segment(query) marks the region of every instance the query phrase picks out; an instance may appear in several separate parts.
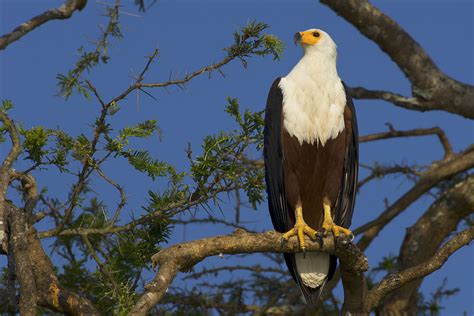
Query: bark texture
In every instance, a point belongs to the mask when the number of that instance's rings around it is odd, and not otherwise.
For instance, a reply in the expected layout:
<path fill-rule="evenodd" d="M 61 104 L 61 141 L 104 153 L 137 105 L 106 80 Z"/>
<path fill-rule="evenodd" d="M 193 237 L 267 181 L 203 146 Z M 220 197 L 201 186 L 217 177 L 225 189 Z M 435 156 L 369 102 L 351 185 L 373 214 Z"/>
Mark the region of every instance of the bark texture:
<path fill-rule="evenodd" d="M 379 46 L 399 67 L 412 84 L 412 97 L 404 97 L 394 93 L 383 91 L 373 91 L 362 88 L 352 89 L 351 94 L 354 98 L 363 99 L 384 99 L 396 105 L 417 111 L 442 110 L 468 118 L 474 119 L 474 87 L 456 80 L 448 76 L 440 70 L 427 53 L 401 26 L 366 0 L 349 0 L 345 1 L 335 0 L 320 0 L 323 4 L 327 5 L 338 14 L 356 27 L 360 32 Z"/>

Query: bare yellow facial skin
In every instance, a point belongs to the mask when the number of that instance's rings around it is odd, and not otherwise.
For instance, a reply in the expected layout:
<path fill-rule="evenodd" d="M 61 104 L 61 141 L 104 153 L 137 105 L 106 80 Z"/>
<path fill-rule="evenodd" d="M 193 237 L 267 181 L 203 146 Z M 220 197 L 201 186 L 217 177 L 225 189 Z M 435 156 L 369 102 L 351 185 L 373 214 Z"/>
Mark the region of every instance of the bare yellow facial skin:
<path fill-rule="evenodd" d="M 309 30 L 307 31 L 299 32 L 299 33 L 301 36 L 300 44 L 303 45 L 316 45 L 321 38 L 323 34 L 320 31 L 316 30 Z"/>

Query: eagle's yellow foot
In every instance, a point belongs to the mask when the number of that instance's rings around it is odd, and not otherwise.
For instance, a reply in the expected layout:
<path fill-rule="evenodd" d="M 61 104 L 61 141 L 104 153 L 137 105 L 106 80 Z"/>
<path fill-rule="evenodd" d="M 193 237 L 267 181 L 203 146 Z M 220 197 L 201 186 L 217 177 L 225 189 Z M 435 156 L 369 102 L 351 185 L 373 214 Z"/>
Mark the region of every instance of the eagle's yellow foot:
<path fill-rule="evenodd" d="M 329 204 L 325 203 L 323 204 L 324 212 L 324 220 L 322 226 L 323 234 L 325 237 L 330 230 L 332 232 L 334 236 L 338 237 L 341 233 L 349 237 L 352 241 L 354 237 L 353 232 L 348 229 L 337 225 L 334 222 L 332 218 L 331 211 Z"/>
<path fill-rule="evenodd" d="M 296 222 L 293 228 L 287 232 L 283 234 L 282 238 L 286 240 L 293 236 L 297 236 L 299 242 L 300 248 L 304 253 L 305 249 L 305 241 L 304 236 L 305 234 L 314 239 L 317 233 L 317 231 L 313 229 L 309 226 L 306 223 L 303 218 L 302 212 L 302 208 L 301 207 L 297 207 L 296 212 Z"/>

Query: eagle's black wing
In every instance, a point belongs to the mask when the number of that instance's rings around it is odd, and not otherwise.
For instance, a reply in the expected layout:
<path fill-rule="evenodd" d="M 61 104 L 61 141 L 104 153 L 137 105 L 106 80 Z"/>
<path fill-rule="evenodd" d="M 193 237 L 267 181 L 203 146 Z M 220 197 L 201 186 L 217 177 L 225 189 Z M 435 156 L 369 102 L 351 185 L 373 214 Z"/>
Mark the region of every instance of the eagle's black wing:
<path fill-rule="evenodd" d="M 269 210 L 273 225 L 277 231 L 282 233 L 286 232 L 292 228 L 294 224 L 289 215 L 289 207 L 286 198 L 284 186 L 283 171 L 283 154 L 281 146 L 281 142 L 283 101 L 283 96 L 281 90 L 278 85 L 281 78 L 277 78 L 273 83 L 268 95 L 265 114 L 264 145 L 265 176 L 267 187 Z"/>
<path fill-rule="evenodd" d="M 290 230 L 294 226 L 294 222 L 290 216 L 290 208 L 287 201 L 285 193 L 283 173 L 283 164 L 284 158 L 281 143 L 281 138 L 283 122 L 283 97 L 281 89 L 278 87 L 281 78 L 277 78 L 273 83 L 268 95 L 265 114 L 264 147 L 265 173 L 267 188 L 269 210 L 274 228 L 279 232 L 284 233 Z M 324 286 L 314 289 L 305 286 L 296 270 L 295 254 L 284 254 L 285 261 L 293 278 L 301 290 L 308 304 L 316 304 Z M 330 265 L 335 267 L 336 262 L 335 257 L 331 259 Z"/>
<path fill-rule="evenodd" d="M 340 193 L 336 205 L 334 216 L 334 220 L 337 225 L 349 228 L 351 224 L 352 218 L 356 195 L 358 174 L 358 130 L 356 114 L 352 99 L 348 92 L 347 86 L 343 83 L 346 94 L 346 103 L 351 115 L 350 126 L 345 126 L 346 129 L 350 129 L 348 134 L 346 130 L 346 135 L 352 135 L 351 139 L 346 140 L 347 145 L 346 146 L 345 157 L 343 169 L 343 176 Z"/>

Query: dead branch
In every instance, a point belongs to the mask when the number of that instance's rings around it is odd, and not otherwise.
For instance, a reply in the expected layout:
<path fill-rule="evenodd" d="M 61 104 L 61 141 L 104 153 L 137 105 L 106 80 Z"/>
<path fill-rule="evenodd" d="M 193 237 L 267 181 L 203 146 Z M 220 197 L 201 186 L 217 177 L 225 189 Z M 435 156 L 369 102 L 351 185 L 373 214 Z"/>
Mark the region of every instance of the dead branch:
<path fill-rule="evenodd" d="M 223 254 L 257 253 L 264 252 L 291 253 L 300 251 L 297 240 L 293 238 L 286 242 L 282 242 L 281 234 L 274 231 L 256 234 L 249 233 L 243 230 L 236 230 L 233 234 L 206 238 L 176 245 L 162 250 L 151 258 L 154 266 L 160 267 L 153 281 L 146 285 L 146 291 L 141 297 L 130 313 L 130 315 L 144 315 L 155 305 L 159 302 L 174 278 L 178 271 L 188 271 L 196 264 L 208 257 Z M 321 251 L 339 256 L 346 272 L 345 278 L 350 282 L 357 282 L 359 274 L 368 269 L 368 262 L 364 255 L 351 242 L 336 242 L 332 235 L 327 235 L 321 243 L 308 240 L 307 251 Z M 355 280 L 350 280 L 355 277 Z"/>
<path fill-rule="evenodd" d="M 369 292 L 367 298 L 369 308 L 371 309 L 376 306 L 390 292 L 411 281 L 425 276 L 439 269 L 448 259 L 452 254 L 462 247 L 469 244 L 474 238 L 474 227 L 471 227 L 459 233 L 445 244 L 434 256 L 418 265 L 404 270 L 400 272 L 391 274 L 386 277 Z"/>
<path fill-rule="evenodd" d="M 375 219 L 361 226 L 354 230 L 354 234 L 364 233 L 362 237 L 357 244 L 359 248 L 363 251 L 369 246 L 372 241 L 387 224 L 421 196 L 437 185 L 441 181 L 450 178 L 459 173 L 470 169 L 474 167 L 474 145 L 462 152 L 455 155 L 450 159 L 441 161 L 433 164 L 425 171 L 421 175 L 417 182 L 402 196 Z"/>
<path fill-rule="evenodd" d="M 357 190 L 360 190 L 362 186 L 366 185 L 369 182 L 373 180 L 382 178 L 387 175 L 394 174 L 402 174 L 414 176 L 419 176 L 420 174 L 418 171 L 411 167 L 402 165 L 386 166 L 374 165 L 376 166 L 363 166 L 370 170 L 371 174 L 366 177 L 358 182 L 357 186 Z"/>
<path fill-rule="evenodd" d="M 471 176 L 455 185 L 436 200 L 416 223 L 408 229 L 401 247 L 397 266 L 400 271 L 420 264 L 427 260 L 434 255 L 443 242 L 456 228 L 461 220 L 470 214 L 474 212 L 474 175 Z M 384 315 L 399 315 L 414 314 L 416 311 L 416 301 L 418 298 L 418 291 L 423 279 L 421 278 L 408 283 L 389 294 L 381 305 L 381 310 Z"/>
<path fill-rule="evenodd" d="M 412 84 L 412 98 L 407 98 L 390 92 L 380 91 L 371 91 L 361 88 L 352 89 L 351 93 L 354 98 L 378 98 L 386 100 L 396 105 L 409 109 L 421 111 L 436 110 L 442 110 L 469 118 L 474 119 L 474 87 L 455 80 L 445 74 L 440 70 L 422 47 L 398 24 L 371 4 L 368 0 L 350 0 L 346 1 L 332 0 L 319 0 L 324 4 L 328 6 L 357 28 L 362 34 L 376 43 L 398 66 Z"/>
<path fill-rule="evenodd" d="M 58 8 L 48 10 L 37 16 L 27 21 L 16 28 L 11 32 L 0 37 L 0 50 L 4 49 L 13 42 L 18 40 L 28 33 L 35 29 L 43 24 L 53 20 L 57 20 L 66 19 L 70 18 L 75 11 L 80 11 L 84 8 L 87 3 L 87 0 L 68 0 Z"/>
<path fill-rule="evenodd" d="M 387 132 L 377 133 L 359 137 L 359 142 L 361 143 L 379 140 L 402 137 L 424 136 L 429 135 L 437 135 L 438 138 L 445 152 L 444 159 L 450 158 L 453 154 L 452 147 L 446 135 L 442 129 L 438 127 L 429 128 L 425 129 L 417 129 L 401 131 L 395 130 L 392 125 L 389 125 L 389 131 Z"/>

